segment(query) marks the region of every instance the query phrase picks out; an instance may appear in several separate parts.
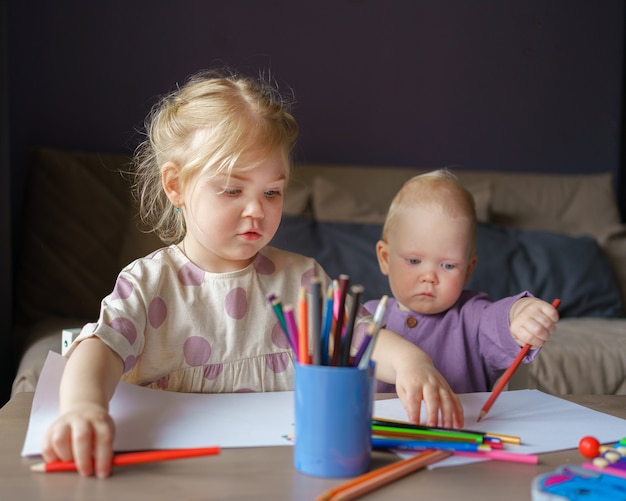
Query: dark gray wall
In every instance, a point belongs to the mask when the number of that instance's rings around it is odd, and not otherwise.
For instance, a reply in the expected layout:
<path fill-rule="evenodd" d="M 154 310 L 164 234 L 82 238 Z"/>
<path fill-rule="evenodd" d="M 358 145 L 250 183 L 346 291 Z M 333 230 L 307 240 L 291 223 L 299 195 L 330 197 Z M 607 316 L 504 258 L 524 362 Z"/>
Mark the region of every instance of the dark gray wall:
<path fill-rule="evenodd" d="M 314 2 L 254 0 L 109 0 L 102 2 L 55 0 L 8 0 L 7 62 L 10 116 L 12 241 L 16 246 L 30 149 L 36 145 L 130 153 L 140 138 L 136 132 L 156 95 L 167 91 L 194 71 L 224 62 L 249 73 L 270 72 L 278 81 L 293 88 L 297 99 L 295 114 L 303 129 L 296 156 L 305 161 L 431 167 L 455 164 L 458 168 L 538 172 L 611 172 L 624 187 L 622 152 L 624 5 L 623 0 L 529 0 L 522 2 L 495 0 L 319 0 Z M 9 179 L 6 164 L 2 164 L 3 181 Z"/>

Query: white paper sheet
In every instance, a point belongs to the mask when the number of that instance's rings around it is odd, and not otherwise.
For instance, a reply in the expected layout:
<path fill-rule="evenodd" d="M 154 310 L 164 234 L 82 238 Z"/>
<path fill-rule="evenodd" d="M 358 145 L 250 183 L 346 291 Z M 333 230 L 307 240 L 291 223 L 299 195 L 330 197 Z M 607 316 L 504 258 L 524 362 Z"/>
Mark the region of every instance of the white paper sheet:
<path fill-rule="evenodd" d="M 177 393 L 150 389 L 120 382 L 110 403 L 110 412 L 116 423 L 116 434 L 114 450 L 119 451 L 198 447 L 218 445 L 224 448 L 235 447 L 251 447 L 291 445 L 284 435 L 293 433 L 293 392 L 210 394 Z M 65 360 L 58 354 L 50 352 L 47 358 L 36 388 L 29 424 L 22 455 L 37 455 L 41 453 L 41 445 L 45 431 L 58 415 L 58 391 Z"/>
<path fill-rule="evenodd" d="M 291 445 L 283 436 L 293 433 L 293 392 L 244 393 L 226 394 L 193 394 L 158 391 L 120 382 L 110 405 L 110 411 L 116 423 L 116 436 L 114 447 L 115 451 L 196 447 L 218 445 L 224 448 Z M 618 441 L 626 435 L 626 421 L 535 390 L 504 391 L 480 423 L 474 422 L 490 393 L 459 394 L 464 410 L 467 429 L 519 436 L 523 441 L 521 446 L 506 446 L 507 450 L 523 453 L 541 453 L 577 447 L 580 437 L 592 435 L 602 442 Z M 46 360 L 35 394 L 22 456 L 40 454 L 42 440 L 46 429 L 58 414 L 58 388 L 65 361 L 60 355 L 51 352 Z M 406 420 L 406 414 L 399 399 L 375 401 L 374 417 Z M 475 462 L 473 458 L 452 457 L 436 464 L 442 466 Z"/>
<path fill-rule="evenodd" d="M 626 420 L 595 411 L 560 398 L 534 390 L 503 391 L 485 416 L 478 424 L 476 420 L 490 393 L 462 394 L 458 396 L 463 404 L 465 419 L 464 429 L 520 436 L 522 445 L 504 445 L 505 450 L 522 454 L 536 454 L 574 448 L 578 447 L 579 440 L 586 435 L 594 436 L 602 443 L 617 441 L 626 436 Z M 374 407 L 374 417 L 384 417 L 390 419 L 406 420 L 406 415 L 398 399 L 376 401 Z M 454 456 L 431 466 L 436 467 L 482 461 L 477 459 Z M 416 453 L 398 453 L 402 458 L 410 457 Z"/>

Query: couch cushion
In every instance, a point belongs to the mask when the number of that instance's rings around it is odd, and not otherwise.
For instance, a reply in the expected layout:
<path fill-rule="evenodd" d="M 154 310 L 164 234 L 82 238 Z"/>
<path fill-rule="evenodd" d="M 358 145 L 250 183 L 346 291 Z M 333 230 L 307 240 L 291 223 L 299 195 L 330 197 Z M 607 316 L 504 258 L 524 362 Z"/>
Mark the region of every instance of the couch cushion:
<path fill-rule="evenodd" d="M 336 183 L 324 177 L 314 177 L 312 194 L 313 210 L 316 218 L 321 221 L 350 222 L 377 224 L 384 224 L 387 210 L 381 211 L 367 200 L 357 197 L 352 191 L 342 188 Z M 480 180 L 463 184 L 471 192 L 475 200 L 477 219 L 485 222 L 489 220 L 489 209 L 491 198 L 491 183 L 487 180 Z M 388 208 L 395 193 L 386 201 L 385 207 Z"/>
<path fill-rule="evenodd" d="M 512 295 L 526 289 L 547 302 L 558 296 L 561 300 L 560 313 L 562 317 L 623 317 L 623 308 L 617 283 L 610 264 L 596 241 L 591 237 L 575 237 L 553 232 L 519 230 L 488 224 L 479 224 L 477 238 L 478 264 L 467 287 L 485 291 L 494 299 Z"/>
<path fill-rule="evenodd" d="M 622 304 L 611 267 L 595 240 L 589 237 L 574 237 L 555 233 L 509 229 L 479 222 L 477 238 L 479 262 L 467 288 L 485 291 L 494 300 L 527 290 L 548 302 L 558 296 L 562 302 L 559 310 L 562 317 L 618 317 L 623 315 Z M 284 216 L 272 245 L 316 258 L 333 279 L 343 272 L 365 287 L 364 299 L 378 298 L 383 294 L 390 294 L 387 278 L 379 271 L 375 250 L 383 225 L 328 222 L 316 221 L 307 217 Z"/>
<path fill-rule="evenodd" d="M 123 242 L 126 223 L 129 217 L 131 200 L 128 181 L 119 172 L 129 168 L 129 158 L 124 156 L 41 149 L 36 152 L 31 168 L 26 199 L 20 260 L 16 274 L 16 322 L 29 323 L 51 317 L 96 318 L 101 300 L 113 287 L 119 268 L 118 255 Z"/>

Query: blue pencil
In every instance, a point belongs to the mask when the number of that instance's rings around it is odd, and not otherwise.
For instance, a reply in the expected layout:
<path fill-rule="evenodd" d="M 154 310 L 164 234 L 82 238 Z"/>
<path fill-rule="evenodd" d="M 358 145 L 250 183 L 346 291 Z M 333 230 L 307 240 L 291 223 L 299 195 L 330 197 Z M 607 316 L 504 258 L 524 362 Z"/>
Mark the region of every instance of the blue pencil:
<path fill-rule="evenodd" d="M 322 328 L 322 331 L 320 337 L 320 363 L 323 365 L 329 365 L 329 349 L 330 333 L 332 328 L 333 314 L 333 306 L 334 302 L 333 295 L 333 285 L 331 284 L 328 288 L 326 298 Z"/>
<path fill-rule="evenodd" d="M 372 448 L 379 448 L 413 450 L 436 449 L 454 451 L 490 451 L 491 449 L 488 445 L 465 442 L 443 441 L 415 440 L 380 438 L 372 438 Z"/>

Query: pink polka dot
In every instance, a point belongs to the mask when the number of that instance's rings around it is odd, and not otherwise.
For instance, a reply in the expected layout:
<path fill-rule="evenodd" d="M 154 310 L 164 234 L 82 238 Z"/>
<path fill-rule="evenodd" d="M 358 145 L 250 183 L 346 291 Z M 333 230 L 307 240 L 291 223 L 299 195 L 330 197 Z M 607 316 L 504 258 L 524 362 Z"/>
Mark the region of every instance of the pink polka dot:
<path fill-rule="evenodd" d="M 231 318 L 240 319 L 244 317 L 247 312 L 248 308 L 247 295 L 245 289 L 238 287 L 228 292 L 224 300 L 224 307 L 226 312 Z"/>
<path fill-rule="evenodd" d="M 275 271 L 275 266 L 274 262 L 267 257 L 259 253 L 253 262 L 253 266 L 256 271 L 262 275 L 272 275 Z"/>
<path fill-rule="evenodd" d="M 284 352 L 282 353 L 271 354 L 265 356 L 265 360 L 268 367 L 271 370 L 275 373 L 279 373 L 285 371 L 289 365 L 290 361 L 290 357 L 288 353 Z"/>
<path fill-rule="evenodd" d="M 189 262 L 184 265 L 180 269 L 178 273 L 178 279 L 182 285 L 191 286 L 197 286 L 203 283 L 204 275 L 204 271 L 199 268 L 192 263 Z"/>
<path fill-rule="evenodd" d="M 201 366 L 207 362 L 211 354 L 212 349 L 210 343 L 204 338 L 197 336 L 191 336 L 185 342 L 183 348 L 184 357 L 186 362 L 191 366 Z"/>
<path fill-rule="evenodd" d="M 119 317 L 114 319 L 110 322 L 110 327 L 112 328 L 126 338 L 131 345 L 134 343 L 137 337 L 137 333 L 135 325 L 128 319 L 123 317 Z"/>
<path fill-rule="evenodd" d="M 155 297 L 151 302 L 148 309 L 148 320 L 151 326 L 156 329 L 162 325 L 167 316 L 167 307 L 163 299 L 159 297 Z"/>
<path fill-rule="evenodd" d="M 126 373 L 132 369 L 136 364 L 137 362 L 137 358 L 133 355 L 129 355 L 124 361 L 124 365 L 123 372 Z"/>
<path fill-rule="evenodd" d="M 209 380 L 213 380 L 217 378 L 221 374 L 223 370 L 223 364 L 219 363 L 220 364 L 213 364 L 207 365 L 203 367 L 203 374 L 205 378 Z"/>
<path fill-rule="evenodd" d="M 277 321 L 272 329 L 271 338 L 273 343 L 277 346 L 283 349 L 287 349 L 290 348 L 290 344 L 279 322 Z"/>
<path fill-rule="evenodd" d="M 313 278 L 317 275 L 316 271 L 314 267 L 313 267 L 307 271 L 302 275 L 301 280 L 301 285 L 306 287 L 308 288 L 310 284 L 312 278 Z"/>
<path fill-rule="evenodd" d="M 133 284 L 127 279 L 123 277 L 118 277 L 113 291 L 111 296 L 111 300 L 120 299 L 126 299 L 133 293 L 134 288 Z"/>

